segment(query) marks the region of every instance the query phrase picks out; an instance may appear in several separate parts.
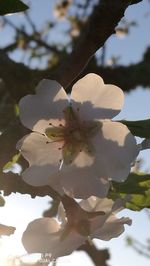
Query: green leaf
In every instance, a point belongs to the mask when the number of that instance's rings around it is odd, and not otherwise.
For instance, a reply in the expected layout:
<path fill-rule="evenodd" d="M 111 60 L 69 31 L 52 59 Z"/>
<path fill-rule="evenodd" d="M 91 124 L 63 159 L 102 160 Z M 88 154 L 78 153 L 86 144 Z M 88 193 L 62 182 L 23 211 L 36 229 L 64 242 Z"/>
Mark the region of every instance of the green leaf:
<path fill-rule="evenodd" d="M 13 167 L 14 164 L 17 163 L 18 159 L 19 160 L 21 153 L 20 155 L 20 151 L 19 153 L 14 155 L 12 158 L 12 160 L 8 162 L 4 165 L 3 170 L 4 171 Z"/>
<path fill-rule="evenodd" d="M 121 183 L 115 182 L 113 180 L 111 189 L 109 192 L 109 197 L 113 199 L 120 198 L 124 198 L 128 195 L 129 195 L 129 199 L 126 204 L 126 206 L 129 210 L 130 209 L 138 211 L 144 208 L 150 208 L 150 174 L 136 173 L 131 173 L 128 177 L 126 181 Z"/>
<path fill-rule="evenodd" d="M 21 12 L 27 10 L 29 7 L 21 1 L 19 0 L 0 0 L 0 15 L 5 15 L 11 13 Z"/>
<path fill-rule="evenodd" d="M 150 138 L 150 119 L 148 119 L 146 120 L 130 121 L 122 120 L 118 122 L 120 122 L 126 125 L 129 129 L 133 135 L 143 138 Z"/>

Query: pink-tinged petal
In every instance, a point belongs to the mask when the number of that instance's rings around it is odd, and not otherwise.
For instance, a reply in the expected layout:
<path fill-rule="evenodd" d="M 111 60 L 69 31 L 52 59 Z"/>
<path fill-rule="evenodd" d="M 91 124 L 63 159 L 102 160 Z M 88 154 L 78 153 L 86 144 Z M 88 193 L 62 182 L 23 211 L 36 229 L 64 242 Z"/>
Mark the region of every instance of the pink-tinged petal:
<path fill-rule="evenodd" d="M 65 193 L 66 194 L 71 197 L 86 199 L 92 195 L 99 197 L 106 197 L 107 194 L 109 189 L 110 185 L 108 180 L 104 178 L 100 178 L 95 175 L 94 176 L 93 170 L 90 166 L 79 168 L 74 165 L 69 165 L 71 166 L 62 166 L 62 169 L 59 174 L 60 176 L 60 182 L 61 186 Z"/>
<path fill-rule="evenodd" d="M 51 254 L 51 260 L 55 259 L 55 258 L 71 254 L 72 252 L 85 242 L 86 238 L 80 235 L 76 232 L 73 230 L 70 231 L 66 237 L 62 238 L 62 236 L 64 232 L 59 223 L 53 218 L 41 218 L 33 221 L 28 225 L 26 231 L 23 233 L 22 240 L 24 247 L 29 253 L 47 253 Z"/>
<path fill-rule="evenodd" d="M 0 236 L 5 235 L 9 236 L 10 235 L 15 233 L 13 232 L 17 229 L 15 227 L 3 225 L 4 224 L 0 224 Z"/>
<path fill-rule="evenodd" d="M 66 93 L 59 83 L 55 81 L 51 80 L 46 80 L 46 79 L 41 81 L 38 85 L 36 89 L 36 95 L 28 95 L 22 98 L 19 103 L 20 113 L 20 118 L 23 125 L 28 128 L 34 131 L 41 132 L 39 133 L 44 133 L 45 129 L 49 127 L 49 123 L 54 123 L 52 124 L 57 125 L 60 123 L 64 123 L 64 120 L 63 111 L 68 105 L 68 98 Z"/>
<path fill-rule="evenodd" d="M 112 207 L 114 206 L 114 201 L 110 199 L 106 198 L 100 198 L 93 196 L 92 196 L 87 199 L 88 200 L 83 200 L 80 202 L 80 206 L 85 210 L 91 212 L 95 212 L 102 211 L 106 213 L 110 213 L 108 212 L 112 211 Z"/>
<path fill-rule="evenodd" d="M 75 166 L 76 167 L 82 169 L 86 167 L 91 167 L 93 165 L 95 157 L 94 159 L 94 156 L 83 151 L 81 151 L 76 158 L 73 163 Z"/>
<path fill-rule="evenodd" d="M 22 242 L 24 247 L 27 251 L 29 253 L 48 253 L 55 248 L 59 241 L 60 235 L 59 230 L 60 232 L 60 226 L 58 222 L 53 218 L 39 218 L 29 223 L 22 237 Z"/>
<path fill-rule="evenodd" d="M 17 143 L 17 149 L 19 149 L 24 158 L 29 162 L 29 168 L 25 170 L 22 174 L 24 181 L 34 186 L 41 186 L 48 185 L 50 182 L 50 177 L 58 173 L 59 171 L 61 155 L 61 150 L 60 152 L 59 148 L 61 144 L 60 142 L 55 142 L 47 143 L 47 138 L 43 135 L 36 133 L 32 133 L 28 135 L 27 135 L 23 138 Z"/>
<path fill-rule="evenodd" d="M 93 143 L 95 154 L 95 171 L 98 172 L 100 176 L 107 176 L 117 181 L 122 181 L 126 179 L 130 171 L 131 165 L 137 156 L 139 152 L 137 144 L 135 139 L 126 126 L 118 122 L 107 121 L 103 121 L 103 125 L 101 129 L 100 133 L 95 136 L 92 141 Z"/>
<path fill-rule="evenodd" d="M 131 225 L 132 221 L 128 218 L 127 217 L 119 219 L 117 218 L 113 215 L 111 215 L 107 221 L 104 224 L 101 228 L 99 228 L 92 234 L 92 238 L 98 238 L 102 240 L 106 240 L 107 241 L 113 238 L 115 238 L 117 237 L 124 232 L 125 229 L 124 224 Z"/>
<path fill-rule="evenodd" d="M 105 229 L 105 226 L 111 222 L 112 234 L 114 233 L 117 237 L 117 231 L 119 235 L 119 233 L 124 227 L 121 226 L 121 229 L 118 225 L 118 232 L 117 229 L 117 224 L 121 224 L 123 220 L 123 225 L 125 223 L 129 223 L 132 221 L 131 220 L 127 218 L 128 219 L 125 218 L 122 220 L 117 218 L 113 215 L 112 214 L 116 213 L 123 209 L 123 208 L 125 201 L 126 200 L 118 199 L 114 202 L 113 200 L 106 198 L 102 199 L 97 197 L 93 197 L 93 196 L 86 200 L 82 200 L 80 203 L 80 205 L 82 208 L 90 213 L 91 212 L 97 212 L 101 211 L 105 213 L 104 214 L 98 215 L 90 219 L 91 227 L 91 237 L 94 238 L 98 238 L 102 239 L 98 236 L 100 235 L 99 232 L 103 232 L 100 228 L 104 228 Z M 110 231 L 108 226 L 108 235 Z M 107 227 L 106 226 L 106 231 L 107 231 Z M 105 230 L 104 230 L 104 234 L 105 234 Z M 114 222 L 115 220 L 115 224 Z"/>
<path fill-rule="evenodd" d="M 59 257 L 68 255 L 70 254 L 82 245 L 87 239 L 87 238 L 79 234 L 74 230 L 71 230 L 68 235 L 67 237 L 62 240 L 60 239 L 56 246 L 53 250 L 51 259 L 55 259 Z"/>
<path fill-rule="evenodd" d="M 123 107 L 124 99 L 124 95 L 122 90 L 118 87 L 114 85 L 108 85 L 110 84 L 105 85 L 102 78 L 99 76 L 95 74 L 92 73 L 87 75 L 75 83 L 72 89 L 71 95 L 72 103 L 73 108 L 79 112 L 79 114 L 83 120 L 104 119 L 112 118 L 118 114 L 122 108 Z"/>

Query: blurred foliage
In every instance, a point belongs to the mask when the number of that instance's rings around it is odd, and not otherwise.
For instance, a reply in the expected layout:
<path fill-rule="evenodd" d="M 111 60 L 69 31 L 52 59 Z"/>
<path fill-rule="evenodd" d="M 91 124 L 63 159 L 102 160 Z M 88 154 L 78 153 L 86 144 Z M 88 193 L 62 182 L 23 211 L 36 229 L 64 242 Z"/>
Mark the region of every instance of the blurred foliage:
<path fill-rule="evenodd" d="M 12 158 L 12 160 L 6 163 L 3 168 L 3 171 L 6 171 L 12 168 L 13 168 L 14 164 L 16 164 L 18 161 L 20 157 L 20 153 L 15 154 Z"/>
<path fill-rule="evenodd" d="M 127 180 L 121 183 L 116 182 L 112 181 L 112 185 L 111 189 L 109 193 L 109 197 L 113 199 L 120 198 L 126 198 L 127 203 L 126 204 L 126 208 L 136 211 L 142 210 L 144 208 L 150 208 L 150 174 L 138 173 L 132 173 L 128 176 Z"/>

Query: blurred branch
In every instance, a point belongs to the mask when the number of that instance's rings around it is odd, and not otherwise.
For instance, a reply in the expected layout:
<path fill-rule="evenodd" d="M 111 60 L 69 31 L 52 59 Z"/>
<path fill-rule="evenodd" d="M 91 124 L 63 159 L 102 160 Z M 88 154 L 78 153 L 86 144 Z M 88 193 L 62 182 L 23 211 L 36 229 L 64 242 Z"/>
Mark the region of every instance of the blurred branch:
<path fill-rule="evenodd" d="M 104 66 L 97 66 L 97 65 L 94 61 L 89 64 L 86 68 L 82 75 L 92 72 L 96 73 L 102 76 L 106 83 L 114 84 L 120 87 L 123 91 L 128 92 L 131 90 L 135 89 L 137 86 L 141 86 L 145 88 L 150 87 L 150 66 L 149 68 L 150 62 L 150 47 L 148 47 L 141 61 L 135 64 L 131 64 L 127 66 L 121 66 L 119 65 L 114 67 Z"/>
<path fill-rule="evenodd" d="M 83 245 L 79 248 L 78 249 L 78 250 L 83 251 L 85 251 L 89 256 L 95 265 L 96 266 L 108 266 L 108 265 L 106 261 L 110 258 L 109 253 L 107 249 L 99 250 L 98 250 L 92 241 L 92 244 L 89 244 L 87 241 L 87 243 Z"/>
<path fill-rule="evenodd" d="M 28 12 L 25 12 L 24 14 L 33 31 L 33 32 L 37 32 L 36 26 L 33 22 L 31 18 L 32 17 L 30 17 Z"/>
<path fill-rule="evenodd" d="M 16 193 L 27 194 L 31 196 L 33 198 L 37 196 L 43 197 L 45 196 L 49 196 L 53 198 L 53 199 L 57 199 L 58 198 L 58 194 L 52 189 L 48 186 L 39 187 L 35 187 L 31 186 L 24 182 L 22 178 L 18 175 L 13 173 L 8 172 L 10 173 L 1 173 L 0 176 L 0 190 L 3 190 L 4 192 L 4 196 L 7 196 L 11 194 L 12 193 Z"/>
<path fill-rule="evenodd" d="M 146 87 L 150 87 L 150 46 L 144 55 L 142 60 L 136 64 L 132 64 L 128 66 L 117 66 L 113 67 L 101 66 L 97 66 L 96 61 L 93 59 L 88 65 L 85 69 L 81 76 L 91 72 L 97 73 L 103 77 L 106 83 L 116 84 L 116 85 L 121 87 L 125 91 L 129 91 L 136 88 L 138 86 Z M 0 51 L 0 77 L 4 80 L 6 88 L 14 99 L 18 101 L 21 97 L 29 93 L 34 93 L 34 89 L 36 84 L 42 79 L 51 77 L 50 72 L 51 74 L 51 69 L 41 70 L 31 70 L 27 67 L 21 63 L 16 63 L 9 58 L 3 51 Z"/>
<path fill-rule="evenodd" d="M 132 1 L 126 0 L 118 1 L 120 0 L 101 0 L 94 10 L 88 23 L 83 28 L 79 39 L 77 42 L 77 44 L 72 52 L 66 59 L 57 69 L 52 76 L 61 84 L 66 87 L 81 73 L 93 56 L 98 49 L 102 47 L 108 38 L 114 33 L 115 33 L 115 29 L 121 19 L 124 15 L 126 8 L 130 5 Z"/>
<path fill-rule="evenodd" d="M 83 32 L 81 32 L 81 36 L 77 42 L 76 46 L 72 53 L 66 58 L 58 68 L 54 70 L 48 69 L 44 71 L 36 70 L 32 70 L 20 63 L 16 63 L 9 58 L 2 49 L 0 52 L 0 76 L 4 81 L 6 85 L 6 88 L 14 99 L 19 100 L 23 96 L 33 91 L 34 87 L 36 83 L 43 78 L 51 78 L 55 79 L 59 82 L 65 87 L 66 87 L 81 73 L 93 56 L 98 49 L 103 46 L 105 42 L 110 35 L 114 33 L 115 28 L 120 20 L 124 15 L 124 13 L 131 1 L 127 0 L 120 1 L 118 0 L 102 0 L 95 8 L 88 23 L 83 28 Z M 86 71 L 90 71 L 99 73 L 105 76 L 108 75 L 107 81 L 112 83 L 113 79 L 118 86 L 121 82 L 122 78 L 124 78 L 124 73 L 127 75 L 129 82 L 133 82 L 133 75 L 138 78 L 138 82 L 136 82 L 135 86 L 139 81 L 141 75 L 136 75 L 139 68 L 134 65 L 128 69 L 127 67 L 113 69 L 109 68 L 104 69 L 99 67 L 92 67 L 92 63 Z M 147 65 L 142 65 L 143 69 L 143 78 L 138 85 L 144 83 L 145 81 L 150 75 L 147 75 L 148 69 Z M 37 42 L 42 45 L 42 40 L 37 38 Z M 29 36 L 23 30 L 23 32 L 29 39 L 33 36 Z M 122 72 L 118 74 L 117 70 Z M 15 25 L 11 25 L 17 29 Z M 128 75 L 131 72 L 132 69 L 132 74 Z M 127 89 L 129 87 L 131 86 L 126 86 Z M 129 77 L 130 77 L 131 75 L 131 81 Z M 124 88 L 125 86 L 120 86 Z M 52 47 L 49 47 L 50 50 Z M 145 71 L 146 66 L 146 73 Z"/>
<path fill-rule="evenodd" d="M 36 42 L 39 46 L 43 47 L 52 52 L 53 52 L 57 53 L 57 49 L 53 46 L 50 45 L 41 39 L 40 33 L 36 31 L 32 31 L 34 32 L 32 34 L 28 34 L 25 30 L 19 28 L 6 17 L 3 17 L 3 21 L 17 32 L 21 34 L 25 38 L 26 42 L 30 42 L 32 41 Z M 31 18 L 29 21 L 29 17 L 30 16 L 26 15 L 28 19 L 28 23 L 30 20 L 30 26 L 31 24 Z M 32 23 L 32 27 L 33 29 L 33 25 Z"/>
<path fill-rule="evenodd" d="M 148 241 L 144 243 L 146 244 L 144 244 L 140 241 L 137 239 L 130 237 L 128 237 L 127 240 L 127 244 L 133 248 L 137 253 L 143 256 L 148 259 L 150 259 L 150 239 L 146 240 Z"/>

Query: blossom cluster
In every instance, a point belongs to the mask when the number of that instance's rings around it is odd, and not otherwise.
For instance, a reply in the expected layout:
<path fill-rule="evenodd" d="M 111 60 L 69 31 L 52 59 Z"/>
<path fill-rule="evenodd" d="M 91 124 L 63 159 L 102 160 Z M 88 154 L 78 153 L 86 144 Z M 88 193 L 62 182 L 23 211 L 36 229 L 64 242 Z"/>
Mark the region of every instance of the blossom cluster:
<path fill-rule="evenodd" d="M 35 95 L 28 95 L 21 99 L 19 104 L 20 110 L 20 118 L 23 125 L 33 131 L 33 132 L 23 137 L 17 144 L 17 148 L 29 163 L 29 167 L 22 173 L 22 177 L 25 182 L 33 186 L 43 186 L 48 185 L 58 193 L 62 198 L 66 197 L 82 199 L 77 207 L 80 211 L 80 215 L 75 210 L 75 223 L 69 221 L 72 221 L 71 216 L 67 217 L 67 210 L 62 208 L 60 222 L 55 218 L 40 218 L 30 223 L 23 235 L 23 244 L 28 252 L 50 253 L 52 258 L 55 258 L 69 254 L 76 249 L 88 239 L 88 237 L 108 240 L 121 234 L 124 230 L 124 224 L 130 224 L 130 218 L 116 218 L 115 213 L 118 212 L 123 205 L 119 206 L 117 202 L 107 199 L 107 195 L 112 181 L 123 182 L 129 174 L 132 163 L 138 155 L 138 148 L 135 139 L 126 126 L 116 121 L 112 120 L 120 111 L 123 107 L 124 97 L 122 90 L 116 86 L 104 84 L 102 78 L 92 73 L 87 75 L 75 83 L 69 97 L 58 82 L 51 80 L 42 80 L 37 87 Z M 82 227 L 87 228 L 83 234 Z"/>

